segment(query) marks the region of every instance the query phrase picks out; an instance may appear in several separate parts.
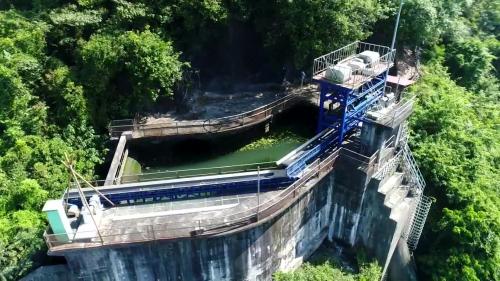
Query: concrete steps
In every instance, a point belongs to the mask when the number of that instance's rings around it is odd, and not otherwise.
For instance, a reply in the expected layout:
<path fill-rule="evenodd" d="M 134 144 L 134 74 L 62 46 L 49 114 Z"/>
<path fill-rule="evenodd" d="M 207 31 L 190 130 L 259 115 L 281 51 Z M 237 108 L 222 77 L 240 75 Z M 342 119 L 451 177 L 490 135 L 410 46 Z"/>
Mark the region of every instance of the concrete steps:
<path fill-rule="evenodd" d="M 396 187 L 400 186 L 403 179 L 403 174 L 401 173 L 395 173 L 389 177 L 383 184 L 379 186 L 378 191 L 380 193 L 386 196 L 390 193 L 390 191 Z"/>
<path fill-rule="evenodd" d="M 396 172 L 387 179 L 378 189 L 379 194 L 380 194 L 383 201 L 384 206 L 388 208 L 388 213 L 392 217 L 394 212 L 397 212 L 401 204 L 406 205 L 405 200 L 409 192 L 409 187 L 402 185 L 403 178 L 404 174 Z"/>
<path fill-rule="evenodd" d="M 405 199 L 409 191 L 409 190 L 407 186 L 400 185 L 400 186 L 393 188 L 386 196 L 384 204 L 389 207 L 393 207 L 400 203 L 403 199 Z"/>
<path fill-rule="evenodd" d="M 412 200 L 411 198 L 405 198 L 405 197 L 400 200 L 399 201 L 398 203 L 391 207 L 391 211 L 390 218 L 395 221 L 400 223 L 403 222 L 410 218 L 408 216 L 408 211 L 411 206 Z"/>

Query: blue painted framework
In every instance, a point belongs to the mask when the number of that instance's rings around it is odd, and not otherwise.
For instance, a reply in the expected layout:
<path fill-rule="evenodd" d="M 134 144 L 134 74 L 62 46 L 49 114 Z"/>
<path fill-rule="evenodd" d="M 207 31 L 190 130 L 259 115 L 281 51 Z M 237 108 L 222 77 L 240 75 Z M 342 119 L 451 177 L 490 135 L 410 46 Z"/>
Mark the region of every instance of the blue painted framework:
<path fill-rule="evenodd" d="M 297 178 L 304 170 L 309 163 L 318 156 L 321 155 L 329 148 L 334 144 L 338 143 L 338 130 L 332 130 L 325 132 L 325 134 L 319 138 L 313 143 L 306 147 L 304 153 L 293 162 L 287 166 L 286 171 L 288 177 L 293 178 Z"/>
<path fill-rule="evenodd" d="M 108 192 L 102 191 L 105 196 L 112 202 L 117 205 L 125 205 L 145 203 L 156 202 L 181 200 L 186 199 L 193 199 L 214 196 L 232 195 L 257 192 L 257 180 L 248 180 L 213 184 L 205 184 L 189 186 L 185 186 L 176 188 L 168 187 L 159 187 L 153 190 L 144 190 L 140 188 L 136 190 L 123 192 Z M 260 190 L 265 191 L 288 186 L 296 180 L 286 177 L 278 177 L 280 178 L 260 179 Z M 82 207 L 81 199 L 77 196 L 67 198 L 69 203 Z M 106 207 L 110 207 L 109 203 L 105 200 L 100 200 Z M 87 198 L 90 199 L 90 194 Z"/>
<path fill-rule="evenodd" d="M 306 151 L 286 168 L 287 175 L 291 178 L 297 178 L 311 161 L 320 155 L 327 149 L 334 146 L 339 147 L 342 143 L 345 137 L 357 127 L 358 123 L 364 120 L 367 110 L 379 100 L 384 95 L 387 77 L 387 73 L 385 70 L 383 73 L 367 81 L 355 89 L 345 87 L 323 79 L 319 80 L 313 80 L 320 84 L 320 92 L 319 115 L 317 127 L 318 134 L 328 129 L 334 129 L 330 133 L 320 138 Z M 338 108 L 332 111 L 324 109 L 326 103 L 339 104 Z"/>
<path fill-rule="evenodd" d="M 319 113 L 317 131 L 320 132 L 327 128 L 335 128 L 340 129 L 338 143 L 341 144 L 347 134 L 356 127 L 359 121 L 362 121 L 368 109 L 383 96 L 387 77 L 385 70 L 383 73 L 367 81 L 355 89 L 348 88 L 323 79 L 319 80 L 313 80 L 320 84 L 320 96 Z M 332 111 L 325 109 L 326 103 L 339 104 L 338 108 Z"/>

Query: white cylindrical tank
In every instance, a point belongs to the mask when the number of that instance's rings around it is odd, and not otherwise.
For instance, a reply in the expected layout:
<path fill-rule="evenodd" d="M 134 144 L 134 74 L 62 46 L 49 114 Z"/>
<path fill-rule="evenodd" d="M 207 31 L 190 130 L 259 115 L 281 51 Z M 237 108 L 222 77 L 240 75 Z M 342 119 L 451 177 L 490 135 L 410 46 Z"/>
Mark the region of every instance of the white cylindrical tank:
<path fill-rule="evenodd" d="M 371 64 L 379 62 L 380 56 L 381 55 L 377 52 L 373 51 L 364 51 L 359 54 L 358 53 L 358 58 L 362 59 L 366 64 Z"/>
<path fill-rule="evenodd" d="M 343 83 L 347 81 L 351 78 L 351 74 L 352 70 L 349 66 L 339 64 L 334 66 L 330 66 L 326 69 L 325 76 L 326 79 L 336 83 Z"/>
<path fill-rule="evenodd" d="M 351 69 L 352 72 L 364 69 L 366 66 L 363 60 L 359 58 L 353 58 L 347 62 L 347 64 Z"/>

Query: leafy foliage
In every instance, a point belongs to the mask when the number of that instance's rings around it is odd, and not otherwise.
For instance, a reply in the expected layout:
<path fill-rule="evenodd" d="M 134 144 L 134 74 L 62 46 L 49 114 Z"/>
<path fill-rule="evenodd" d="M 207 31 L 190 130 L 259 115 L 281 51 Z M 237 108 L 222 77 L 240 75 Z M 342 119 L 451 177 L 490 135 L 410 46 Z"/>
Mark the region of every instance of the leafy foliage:
<path fill-rule="evenodd" d="M 437 206 L 431 215 L 428 231 L 424 237 L 424 249 L 418 259 L 421 264 L 420 268 L 434 280 L 496 280 L 500 277 L 497 270 L 500 266 L 500 230 L 499 189 L 500 183 L 498 178 L 500 153 L 498 149 L 500 137 L 496 125 L 499 121 L 498 104 L 491 104 L 456 85 L 449 77 L 444 68 L 436 64 L 426 69 L 425 77 L 411 90 L 419 94 L 419 105 L 411 120 L 412 129 L 414 133 L 413 145 L 417 159 L 428 183 L 428 190 L 437 200 Z"/>
<path fill-rule="evenodd" d="M 322 54 L 328 52 L 353 41 L 367 38 L 371 33 L 372 24 L 385 17 L 389 6 L 381 5 L 379 1 L 368 0 L 344 1 L 311 1 L 299 0 L 297 1 L 278 1 L 270 7 L 260 2 L 246 8 L 248 10 L 254 9 L 257 28 L 265 34 L 265 42 L 273 52 L 277 54 L 281 52 L 288 55 L 285 59 L 291 60 L 299 69 L 308 66 L 313 58 Z"/>
<path fill-rule="evenodd" d="M 230 78 L 256 64 L 255 72 L 279 73 L 284 64 L 291 69 L 310 69 L 311 59 L 345 44 L 371 36 L 374 41 L 390 33 L 398 1 L 355 0 L 351 1 L 301 0 L 264 1 L 260 0 L 76 0 L 5 0 L 0 2 L 0 276 L 10 280 L 17 279 L 42 262 L 43 243 L 40 235 L 46 223 L 39 210 L 46 198 L 59 196 L 68 181 L 66 171 L 60 162 L 67 153 L 77 160 L 77 170 L 91 178 L 105 151 L 103 139 L 96 132 L 103 133 L 110 119 L 133 116 L 137 111 L 149 111 L 160 98 L 172 99 L 183 72 L 189 65 Z M 500 2 L 485 0 L 405 0 L 399 35 L 401 46 L 424 47 L 430 60 L 424 78 L 412 89 L 419 94 L 419 104 L 412 122 L 415 135 L 412 144 L 429 186 L 428 190 L 437 202 L 425 231 L 418 262 L 426 277 L 435 280 L 498 280 L 499 257 L 498 170 L 498 99 L 500 95 L 498 84 Z M 325 264 L 319 267 L 307 266 L 299 272 L 281 275 L 276 278 L 337 278 L 349 280 L 368 280 L 378 274 L 375 266 L 364 266 L 355 278 Z M 278 136 L 262 141 L 262 146 L 288 136 Z"/>
<path fill-rule="evenodd" d="M 453 78 L 461 85 L 472 90 L 479 90 L 480 84 L 484 83 L 484 80 L 487 80 L 493 68 L 492 62 L 494 57 L 490 52 L 488 46 L 479 39 L 477 38 L 473 38 L 462 41 L 451 43 L 447 49 L 445 60 L 451 72 Z"/>
<path fill-rule="evenodd" d="M 101 157 L 92 128 L 88 127 L 88 117 L 82 90 L 72 79 L 68 67 L 60 65 L 53 69 L 45 54 L 45 27 L 37 22 L 32 22 L 14 11 L 0 12 L 0 44 L 5 48 L 0 57 L 0 226 L 0 276 L 7 279 L 17 279 L 43 260 L 32 258 L 45 248 L 41 235 L 45 226 L 45 221 L 40 210 L 46 198 L 58 196 L 67 185 L 67 173 L 61 162 L 65 152 L 78 158 L 78 169 L 88 175 L 92 175 L 95 164 L 101 161 Z"/>
<path fill-rule="evenodd" d="M 291 142 L 291 143 L 295 142 L 299 143 L 308 140 L 290 130 L 284 130 L 277 132 L 271 133 L 271 134 L 258 139 L 255 141 L 239 149 L 239 151 L 247 151 L 264 148 L 269 147 L 281 143 Z"/>
<path fill-rule="evenodd" d="M 273 280 L 278 281 L 369 281 L 380 280 L 382 271 L 376 262 L 369 263 L 365 263 L 361 265 L 359 273 L 351 273 L 341 269 L 336 265 L 328 261 L 317 265 L 306 263 L 296 270 L 292 272 L 285 273 L 281 272 L 276 273 L 273 277 Z"/>
<path fill-rule="evenodd" d="M 111 108 L 110 116 L 130 116 L 129 112 L 135 112 L 143 110 L 160 96 L 171 96 L 173 87 L 176 81 L 180 80 L 182 75 L 182 67 L 187 65 L 178 60 L 179 54 L 174 51 L 170 42 L 164 41 L 158 36 L 147 30 L 140 33 L 130 31 L 119 35 L 100 35 L 92 36 L 88 42 L 83 43 L 81 52 L 82 68 L 87 87 L 93 89 L 93 96 L 94 107 L 105 106 Z M 94 108 L 100 111 L 102 108 Z"/>

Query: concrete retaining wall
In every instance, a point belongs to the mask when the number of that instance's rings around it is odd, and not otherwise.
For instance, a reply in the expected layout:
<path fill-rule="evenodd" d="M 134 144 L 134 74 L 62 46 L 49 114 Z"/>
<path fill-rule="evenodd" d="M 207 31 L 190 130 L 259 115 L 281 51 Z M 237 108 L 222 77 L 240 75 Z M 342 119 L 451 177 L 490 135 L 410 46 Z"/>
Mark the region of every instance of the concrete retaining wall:
<path fill-rule="evenodd" d="M 286 271 L 298 267 L 302 261 L 315 251 L 327 235 L 331 219 L 333 188 L 333 176 L 327 176 L 319 184 L 282 214 L 271 221 L 250 230 L 218 238 L 183 240 L 172 242 L 155 242 L 126 247 L 85 250 L 65 254 L 73 277 L 85 280 L 181 280 L 187 281 L 212 280 L 270 280 L 273 273 L 279 270 Z"/>

